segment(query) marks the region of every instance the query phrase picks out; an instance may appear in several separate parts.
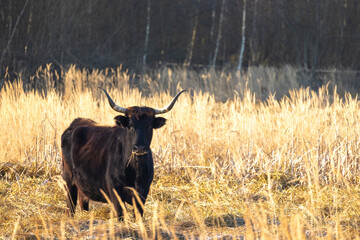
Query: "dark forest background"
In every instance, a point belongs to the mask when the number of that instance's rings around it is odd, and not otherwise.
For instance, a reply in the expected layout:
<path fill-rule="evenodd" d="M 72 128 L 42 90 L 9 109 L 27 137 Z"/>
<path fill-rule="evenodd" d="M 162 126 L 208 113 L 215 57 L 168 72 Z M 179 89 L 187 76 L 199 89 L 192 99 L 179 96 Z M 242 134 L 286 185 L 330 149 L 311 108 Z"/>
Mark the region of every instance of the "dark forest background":
<path fill-rule="evenodd" d="M 123 65 L 128 68 L 136 68 L 144 65 L 154 67 L 165 64 L 238 67 L 242 44 L 244 48 L 241 67 L 264 65 L 278 67 L 287 64 L 307 69 L 322 69 L 334 67 L 347 69 L 360 70 L 360 0 L 354 0 L 227 0 L 83 0 L 0 0 L 0 44 L 1 54 L 0 59 L 1 79 L 6 71 L 23 71 L 31 73 L 40 66 L 47 63 L 53 63 L 59 66 L 66 66 L 70 64 L 88 68 L 102 68 Z"/>

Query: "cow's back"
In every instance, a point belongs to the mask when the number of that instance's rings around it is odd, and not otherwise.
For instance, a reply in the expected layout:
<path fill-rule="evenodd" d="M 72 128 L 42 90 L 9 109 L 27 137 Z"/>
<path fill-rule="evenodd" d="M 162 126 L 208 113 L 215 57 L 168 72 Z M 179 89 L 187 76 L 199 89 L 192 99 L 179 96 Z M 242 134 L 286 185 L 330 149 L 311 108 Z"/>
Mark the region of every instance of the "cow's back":
<path fill-rule="evenodd" d="M 84 126 L 93 126 L 97 123 L 90 119 L 80 118 L 76 118 L 64 132 L 61 137 L 62 158 L 63 170 L 64 171 L 69 171 L 72 173 L 66 173 L 72 175 L 73 163 L 71 156 L 72 136 L 74 131 L 77 127 Z"/>
<path fill-rule="evenodd" d="M 72 182 L 76 185 L 79 190 L 92 200 L 99 201 L 106 201 L 99 189 L 107 190 L 105 176 L 108 165 L 109 146 L 116 146 L 117 135 L 124 131 L 118 127 L 98 126 L 93 120 L 78 118 L 72 122 L 68 129 L 66 129 L 62 136 L 62 148 L 64 159 L 63 161 L 64 165 L 64 174 L 71 175 Z"/>

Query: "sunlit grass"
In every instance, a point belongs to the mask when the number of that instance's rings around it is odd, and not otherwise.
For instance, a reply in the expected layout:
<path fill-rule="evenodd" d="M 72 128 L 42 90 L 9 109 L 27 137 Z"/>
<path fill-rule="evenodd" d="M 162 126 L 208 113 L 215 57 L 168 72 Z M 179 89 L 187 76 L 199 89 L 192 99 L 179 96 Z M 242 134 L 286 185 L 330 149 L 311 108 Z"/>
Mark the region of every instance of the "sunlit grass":
<path fill-rule="evenodd" d="M 181 96 L 171 112 L 164 115 L 168 120 L 166 126 L 155 131 L 152 146 L 155 164 L 155 176 L 145 208 L 144 218 L 136 218 L 131 207 L 127 208 L 129 213 L 124 222 L 117 222 L 109 204 L 91 203 L 89 212 L 82 212 L 78 209 L 73 219 L 65 216 L 65 197 L 59 183 L 61 168 L 60 135 L 75 117 L 90 118 L 103 125 L 112 125 L 116 114 L 108 105 L 97 86 L 107 86 L 110 94 L 118 104 L 123 106 L 142 105 L 161 107 L 167 104 L 172 98 L 166 90 L 166 82 L 163 78 L 156 79 L 144 78 L 142 83 L 150 95 L 146 95 L 137 89 L 130 87 L 128 73 L 120 70 L 107 70 L 114 73 L 110 76 L 97 71 L 90 73 L 71 68 L 66 73 L 62 92 L 50 86 L 52 75 L 45 91 L 24 91 L 22 79 L 11 84 L 7 83 L 0 93 L 0 214 L 0 237 L 83 238 L 94 236 L 100 238 L 168 238 L 213 237 L 217 238 L 242 236 L 246 239 L 287 239 L 356 238 L 360 232 L 359 138 L 360 118 L 358 99 L 348 95 L 340 97 L 326 86 L 315 92 L 305 89 L 289 91 L 288 96 L 278 100 L 272 95 L 265 101 L 259 101 L 253 91 L 244 87 L 241 93 L 228 90 L 229 100 L 221 101 L 209 92 L 218 86 L 209 80 L 206 91 L 191 91 Z M 184 76 L 183 82 L 172 83 L 171 93 L 190 86 L 190 80 Z M 170 79 L 185 73 L 173 71 L 166 74 Z M 207 79 L 216 79 L 209 71 Z M 229 90 L 233 86 L 229 79 Z M 285 75 L 291 76 L 291 71 Z"/>

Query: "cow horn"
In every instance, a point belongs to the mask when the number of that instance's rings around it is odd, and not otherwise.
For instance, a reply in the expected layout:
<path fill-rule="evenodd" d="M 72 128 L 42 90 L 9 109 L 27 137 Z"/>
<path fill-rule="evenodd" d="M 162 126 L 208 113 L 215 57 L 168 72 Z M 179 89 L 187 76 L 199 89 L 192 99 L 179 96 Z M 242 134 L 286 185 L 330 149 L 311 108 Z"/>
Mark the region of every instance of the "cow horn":
<path fill-rule="evenodd" d="M 104 91 L 108 99 L 108 101 L 111 107 L 116 111 L 121 113 L 125 113 L 126 109 L 127 108 L 123 108 L 115 104 L 115 103 L 106 91 L 106 90 L 100 87 L 98 87 Z"/>
<path fill-rule="evenodd" d="M 160 109 L 154 109 L 155 111 L 155 115 L 160 114 L 166 113 L 166 112 L 170 111 L 173 107 L 174 105 L 181 93 L 185 92 L 187 90 L 184 90 L 182 91 L 176 95 L 167 107 Z"/>

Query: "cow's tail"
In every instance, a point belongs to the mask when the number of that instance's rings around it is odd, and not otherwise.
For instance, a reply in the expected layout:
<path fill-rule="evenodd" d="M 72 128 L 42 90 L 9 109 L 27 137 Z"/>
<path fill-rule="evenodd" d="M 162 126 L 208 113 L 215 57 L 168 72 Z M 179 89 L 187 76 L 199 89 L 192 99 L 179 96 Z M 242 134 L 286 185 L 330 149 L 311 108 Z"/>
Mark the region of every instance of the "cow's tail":
<path fill-rule="evenodd" d="M 61 139 L 62 159 L 62 171 L 68 175 L 67 177 L 72 179 L 72 175 L 73 165 L 71 158 L 71 138 L 72 132 L 70 129 L 66 129 L 64 133 L 62 135 Z"/>

